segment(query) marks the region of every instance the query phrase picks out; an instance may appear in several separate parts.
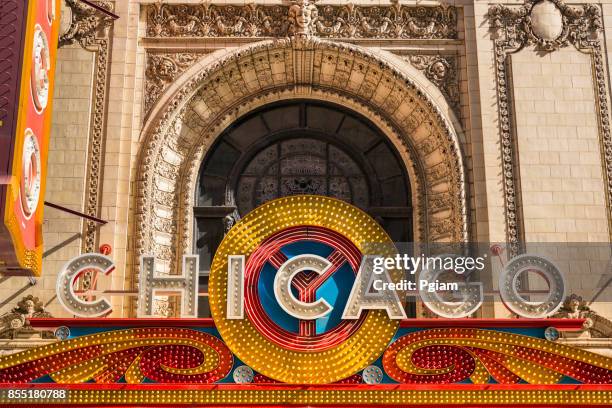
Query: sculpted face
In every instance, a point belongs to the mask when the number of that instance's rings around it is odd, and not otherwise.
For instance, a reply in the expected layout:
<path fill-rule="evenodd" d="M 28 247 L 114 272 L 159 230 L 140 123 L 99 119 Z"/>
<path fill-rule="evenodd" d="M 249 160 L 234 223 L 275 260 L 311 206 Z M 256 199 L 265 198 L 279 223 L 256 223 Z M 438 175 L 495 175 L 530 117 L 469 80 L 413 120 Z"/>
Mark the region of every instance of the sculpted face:
<path fill-rule="evenodd" d="M 35 309 L 35 305 L 33 301 L 31 300 L 27 300 L 25 303 L 26 308 L 28 315 L 30 315 L 34 313 Z"/>
<path fill-rule="evenodd" d="M 291 14 L 295 20 L 295 24 L 303 31 L 311 24 L 313 15 L 313 11 L 316 10 L 314 4 L 312 4 L 307 0 L 297 0 L 290 10 Z"/>
<path fill-rule="evenodd" d="M 307 6 L 307 2 L 303 0 L 299 3 L 301 7 L 297 17 L 298 23 L 301 26 L 307 26 L 310 21 L 311 11 L 305 6 Z"/>
<path fill-rule="evenodd" d="M 167 59 L 162 59 L 162 60 L 158 68 L 158 73 L 160 76 L 169 77 L 174 73 L 175 69 L 173 62 Z"/>
<path fill-rule="evenodd" d="M 578 299 L 574 298 L 570 301 L 569 305 L 570 309 L 574 312 L 578 311 L 580 303 L 580 302 Z"/>
<path fill-rule="evenodd" d="M 446 75 L 446 67 L 443 63 L 438 61 L 433 64 L 432 67 L 433 74 L 438 78 L 441 79 Z"/>

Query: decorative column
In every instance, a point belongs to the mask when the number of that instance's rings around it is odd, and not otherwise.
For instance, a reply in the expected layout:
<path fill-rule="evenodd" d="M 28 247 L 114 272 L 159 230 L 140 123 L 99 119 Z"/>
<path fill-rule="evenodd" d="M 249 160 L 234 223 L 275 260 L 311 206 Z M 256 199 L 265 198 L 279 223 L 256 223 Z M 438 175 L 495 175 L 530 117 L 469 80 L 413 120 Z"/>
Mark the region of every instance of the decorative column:
<path fill-rule="evenodd" d="M 114 19 L 102 11 L 77 0 L 65 0 L 72 13 L 71 22 L 69 29 L 60 37 L 59 48 L 72 44 L 79 44 L 86 50 L 95 53 L 95 69 L 93 87 L 92 114 L 91 118 L 87 165 L 86 192 L 84 214 L 99 218 L 100 198 L 103 190 L 101 185 L 106 131 L 107 95 L 110 59 L 109 52 L 111 39 L 110 32 Z M 97 250 L 97 223 L 87 220 L 84 226 L 82 252 L 89 253 Z M 113 4 L 106 0 L 92 2 L 102 9 L 112 12 Z"/>

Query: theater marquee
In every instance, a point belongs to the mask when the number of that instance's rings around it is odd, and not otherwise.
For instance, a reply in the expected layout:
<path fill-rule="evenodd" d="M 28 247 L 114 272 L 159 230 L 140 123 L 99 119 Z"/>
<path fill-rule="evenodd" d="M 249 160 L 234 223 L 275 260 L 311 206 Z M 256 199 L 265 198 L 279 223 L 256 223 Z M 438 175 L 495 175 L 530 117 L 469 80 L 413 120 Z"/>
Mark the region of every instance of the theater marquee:
<path fill-rule="evenodd" d="M 579 319 L 407 319 L 403 313 L 403 292 L 369 290 L 371 277 L 394 283 L 403 277 L 396 268 L 369 274 L 368 258 L 398 259 L 392 242 L 376 221 L 348 203 L 320 196 L 296 196 L 270 201 L 247 215 L 230 230 L 216 253 L 210 277 L 209 291 L 212 319 L 159 319 L 155 318 L 123 319 L 97 318 L 65 319 L 32 319 L 33 326 L 53 328 L 61 341 L 0 358 L 0 403 L 91 405 L 112 404 L 143 406 L 164 404 L 222 406 L 236 405 L 255 406 L 387 406 L 451 404 L 469 406 L 501 406 L 520 403 L 530 406 L 599 405 L 611 403 L 612 359 L 555 342 L 561 330 L 576 330 L 584 322 Z M 155 278 L 139 296 L 141 310 L 147 311 L 148 300 L 156 291 L 180 293 L 184 312 L 194 311 L 190 272 L 164 281 Z M 69 272 L 88 266 L 85 258 Z M 92 305 L 73 303 L 70 307 L 88 308 Z M 105 263 L 100 269 L 109 271 L 112 265 Z"/>
<path fill-rule="evenodd" d="M 4 274 L 40 276 L 41 272 L 42 254 L 42 228 L 47 155 L 49 143 L 55 57 L 58 41 L 60 2 L 55 0 L 3 0 L 0 20 L 3 32 L 0 38 L 0 49 L 2 54 L 0 70 L 0 164 L 0 209 L 2 216 L 0 227 L 0 269 Z"/>

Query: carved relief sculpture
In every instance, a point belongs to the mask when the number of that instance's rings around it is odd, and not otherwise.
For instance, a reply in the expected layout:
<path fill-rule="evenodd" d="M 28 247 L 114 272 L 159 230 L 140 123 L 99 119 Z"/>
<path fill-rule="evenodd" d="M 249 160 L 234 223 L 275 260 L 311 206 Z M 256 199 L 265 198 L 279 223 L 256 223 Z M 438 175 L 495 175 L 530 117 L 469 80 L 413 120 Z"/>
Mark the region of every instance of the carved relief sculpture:
<path fill-rule="evenodd" d="M 317 5 L 311 0 L 296 0 L 289 6 L 248 5 L 242 6 L 209 4 L 193 5 L 178 5 L 156 4 L 149 6 L 147 14 L 147 36 L 152 37 L 280 37 L 292 35 L 315 35 L 319 37 L 341 38 L 414 39 L 457 39 L 457 17 L 455 8 L 445 6 L 429 7 L 401 6 L 397 0 L 390 6 L 362 6 L 351 3 L 344 5 Z"/>
<path fill-rule="evenodd" d="M 553 317 L 558 318 L 585 319 L 585 322 L 583 326 L 583 331 L 589 334 L 590 337 L 595 338 L 608 338 L 612 337 L 612 322 L 591 309 L 583 299 L 579 296 L 573 294 L 567 297 L 562 307 Z"/>
<path fill-rule="evenodd" d="M 237 37 L 241 36 L 252 37 L 280 36 L 287 30 L 287 6 L 276 6 L 266 7 L 250 4 L 242 7 L 233 5 L 223 6 L 209 4 L 193 5 L 169 5 L 158 3 L 149 7 L 147 14 L 147 36 L 152 37 L 222 37 L 226 36 Z"/>
<path fill-rule="evenodd" d="M 461 118 L 460 109 L 460 96 L 458 74 L 457 66 L 458 62 L 456 56 L 434 55 L 413 54 L 415 55 L 400 55 L 400 57 L 424 73 L 424 74 L 442 93 L 458 118 Z"/>
<path fill-rule="evenodd" d="M 316 24 L 317 28 L 317 35 L 323 37 L 346 38 L 396 38 L 403 39 L 418 38 L 422 39 L 457 38 L 456 23 L 456 10 L 451 7 L 442 6 L 436 7 L 413 7 L 403 6 L 396 0 L 389 6 L 358 6 L 352 3 L 341 6 L 326 5 L 321 7 Z"/>
<path fill-rule="evenodd" d="M 40 331 L 33 329 L 29 322 L 29 318 L 48 318 L 53 316 L 45 310 L 42 302 L 36 297 L 32 295 L 28 295 L 20 300 L 15 308 L 10 312 L 0 316 L 0 321 L 2 325 L 0 329 L 0 338 L 4 339 L 27 338 L 35 336 L 39 336 L 43 338 L 54 338 L 53 333 L 49 331 Z"/>
<path fill-rule="evenodd" d="M 296 0 L 293 5 L 290 6 L 288 12 L 288 21 L 289 25 L 288 32 L 291 35 L 303 35 L 307 36 L 314 33 L 318 17 L 318 10 L 313 1 L 307 0 Z"/>
<path fill-rule="evenodd" d="M 180 52 L 176 53 L 147 53 L 145 77 L 146 75 L 145 94 L 144 99 L 145 113 L 148 113 L 154 104 L 159 98 L 167 87 L 182 73 L 200 58 L 204 54 L 189 52 Z"/>
<path fill-rule="evenodd" d="M 60 36 L 59 47 L 77 43 L 87 49 L 91 47 L 90 51 L 96 51 L 99 44 L 98 39 L 108 37 L 108 33 L 113 21 L 112 18 L 106 15 L 84 3 L 82 3 L 77 0 L 65 0 L 71 11 L 71 24 L 65 33 Z M 112 2 L 105 0 L 100 0 L 93 3 L 109 11 L 113 9 Z"/>

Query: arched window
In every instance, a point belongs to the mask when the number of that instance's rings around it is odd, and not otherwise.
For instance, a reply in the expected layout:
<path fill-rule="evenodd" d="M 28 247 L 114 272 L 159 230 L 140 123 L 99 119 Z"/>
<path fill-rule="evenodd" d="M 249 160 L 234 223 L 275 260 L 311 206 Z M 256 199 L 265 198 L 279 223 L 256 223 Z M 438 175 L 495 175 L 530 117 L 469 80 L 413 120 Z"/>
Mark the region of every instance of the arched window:
<path fill-rule="evenodd" d="M 206 292 L 208 277 L 213 256 L 224 235 L 234 223 L 251 210 L 272 199 L 297 194 L 315 194 L 329 196 L 346 201 L 364 210 L 381 223 L 395 242 L 407 242 L 412 240 L 412 218 L 410 185 L 406 171 L 396 150 L 383 134 L 365 118 L 340 106 L 310 101 L 289 101 L 266 106 L 238 120 L 222 134 L 206 156 L 201 166 L 194 210 L 195 226 L 195 249 L 200 258 L 200 284 L 202 292 Z M 200 297 L 200 315 L 209 315 L 207 297 Z"/>

